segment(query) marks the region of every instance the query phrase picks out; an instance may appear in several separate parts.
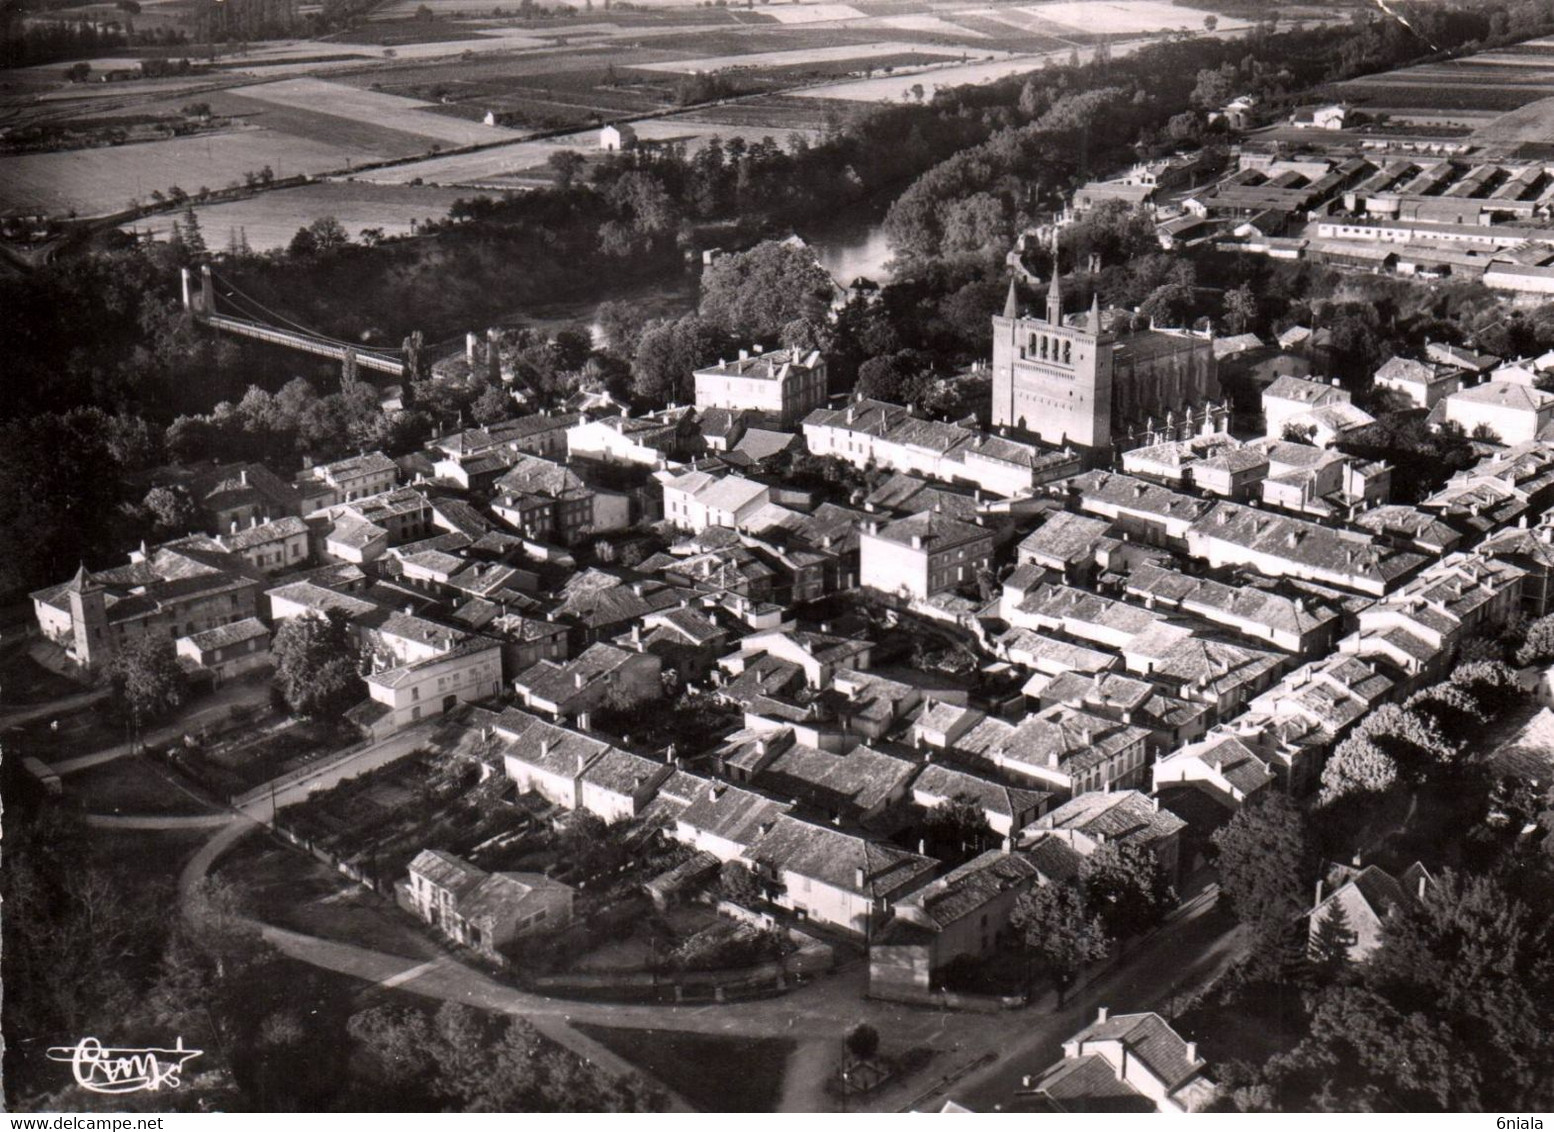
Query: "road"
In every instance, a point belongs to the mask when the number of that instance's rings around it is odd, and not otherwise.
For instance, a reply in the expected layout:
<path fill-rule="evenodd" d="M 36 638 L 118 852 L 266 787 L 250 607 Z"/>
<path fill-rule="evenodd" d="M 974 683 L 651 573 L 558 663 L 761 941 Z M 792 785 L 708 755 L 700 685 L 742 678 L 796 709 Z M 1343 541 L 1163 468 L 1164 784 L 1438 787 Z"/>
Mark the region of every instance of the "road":
<path fill-rule="evenodd" d="M 1228 911 L 1206 900 L 1152 937 L 1117 966 L 1072 996 L 1061 1013 L 1049 1015 L 990 1065 L 924 1100 L 919 1109 L 936 1110 L 948 1097 L 975 1111 L 993 1111 L 1007 1104 L 1026 1076 L 1035 1076 L 1062 1056 L 1061 1043 L 1094 1020 L 1098 1006 L 1108 1006 L 1114 1015 L 1170 1008 L 1171 1000 L 1202 986 L 1240 954 L 1243 938 Z"/>
<path fill-rule="evenodd" d="M 1201 898 L 1094 984 L 1081 989 L 1061 1014 L 1051 1010 L 1051 996 L 1027 1009 L 991 1015 L 948 1012 L 866 1000 L 867 964 L 855 963 L 778 998 L 695 1005 L 630 1005 L 567 1000 L 533 994 L 496 980 L 450 956 L 418 961 L 255 921 L 264 938 L 284 954 L 317 967 L 436 1000 L 458 1002 L 523 1018 L 574 1052 L 608 1066 L 624 1064 L 571 1027 L 578 1022 L 619 1028 L 676 1030 L 714 1035 L 787 1038 L 799 1043 L 789 1063 L 782 1096 L 783 1111 L 826 1111 L 831 1103 L 820 1085 L 844 1036 L 862 1021 L 877 1027 L 891 1049 L 926 1048 L 936 1053 L 925 1075 L 942 1077 L 992 1053 L 998 1060 L 941 1091 L 922 1096 L 927 1079 L 897 1084 L 850 1106 L 860 1110 L 894 1111 L 907 1107 L 937 1107 L 948 1094 L 974 1108 L 989 1109 L 1006 1101 L 1023 1074 L 1034 1073 L 1056 1058 L 1060 1042 L 1087 1023 L 1099 1001 L 1121 1011 L 1147 1008 L 1178 989 L 1207 978 L 1235 953 L 1236 934 L 1228 918 L 1212 910 L 1212 898 Z M 186 865 L 179 879 L 180 897 L 185 899 L 225 851 L 262 826 L 247 816 L 232 816 Z M 1170 983 L 1160 986 L 1162 969 L 1176 973 Z"/>

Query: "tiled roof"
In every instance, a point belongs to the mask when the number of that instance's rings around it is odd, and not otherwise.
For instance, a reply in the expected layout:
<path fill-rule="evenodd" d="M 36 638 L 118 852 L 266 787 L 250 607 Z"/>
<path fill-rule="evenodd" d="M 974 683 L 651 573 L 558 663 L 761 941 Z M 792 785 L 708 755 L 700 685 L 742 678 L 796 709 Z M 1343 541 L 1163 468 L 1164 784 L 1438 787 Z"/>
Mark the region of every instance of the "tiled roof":
<path fill-rule="evenodd" d="M 763 835 L 763 826 L 773 823 L 790 809 L 788 805 L 749 790 L 719 782 L 708 781 L 705 789 L 699 792 L 679 818 L 680 823 L 688 827 L 746 847 L 752 844 Z"/>
<path fill-rule="evenodd" d="M 1020 542 L 1017 553 L 1023 558 L 1049 559 L 1071 563 L 1093 555 L 1097 541 L 1109 532 L 1111 525 L 1108 521 L 1064 511 L 1055 513 L 1040 527 Z"/>
<path fill-rule="evenodd" d="M 970 798 L 983 811 L 1014 818 L 1040 808 L 1052 795 L 1048 792 L 1013 787 L 938 763 L 931 763 L 924 767 L 913 784 L 913 791 L 931 797 L 949 799 Z M 942 703 L 939 708 L 965 711 Z M 941 729 L 948 723 L 940 720 L 938 725 Z"/>
<path fill-rule="evenodd" d="M 991 849 L 911 893 L 896 904 L 897 915 L 907 917 L 921 924 L 944 929 L 978 911 L 1012 888 L 1027 888 L 1036 881 L 1039 874 L 1034 864 L 1020 854 Z"/>
<path fill-rule="evenodd" d="M 267 637 L 270 631 L 259 619 L 250 617 L 192 634 L 188 637 L 200 651 L 208 651 L 256 638 Z"/>
<path fill-rule="evenodd" d="M 928 878 L 939 865 L 935 860 L 785 815 L 778 817 L 773 827 L 746 850 L 746 855 L 757 862 L 851 892 L 878 898 L 891 896 Z"/>
<path fill-rule="evenodd" d="M 1138 1057 L 1157 1079 L 1164 1083 L 1168 1090 L 1173 1090 L 1200 1070 L 1202 1061 L 1188 1056 L 1189 1046 L 1162 1017 L 1153 1013 L 1115 1015 L 1104 1021 L 1096 1021 L 1069 1040 L 1084 1045 L 1095 1042 L 1114 1041 L 1125 1044 L 1130 1056 Z"/>
<path fill-rule="evenodd" d="M 1029 832 L 1050 831 L 1076 831 L 1095 841 L 1117 841 L 1148 846 L 1183 829 L 1186 823 L 1144 794 L 1134 790 L 1111 792 L 1089 792 L 1079 795 L 1026 827 Z"/>

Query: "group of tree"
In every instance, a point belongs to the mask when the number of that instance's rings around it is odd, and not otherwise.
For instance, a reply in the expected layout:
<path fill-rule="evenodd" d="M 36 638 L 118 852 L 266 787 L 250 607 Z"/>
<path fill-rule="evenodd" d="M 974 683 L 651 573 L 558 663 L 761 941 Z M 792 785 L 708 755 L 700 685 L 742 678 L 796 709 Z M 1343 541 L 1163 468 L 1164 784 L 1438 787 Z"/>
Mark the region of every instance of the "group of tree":
<path fill-rule="evenodd" d="M 364 690 L 360 672 L 361 658 L 354 632 L 347 617 L 339 610 L 331 610 L 324 616 L 305 615 L 284 620 L 276 630 L 272 644 L 275 661 L 275 684 L 291 712 L 299 717 L 328 718 L 336 716 L 361 698 Z"/>
<path fill-rule="evenodd" d="M 1239 1108 L 1268 1111 L 1547 1111 L 1554 1098 L 1554 961 L 1550 957 L 1553 924 L 1547 907 L 1529 904 L 1496 873 L 1473 875 L 1444 871 L 1417 901 L 1405 902 L 1383 921 L 1379 946 L 1359 965 L 1340 959 L 1326 967 L 1322 984 L 1310 994 L 1300 1041 L 1260 1066 L 1228 1063 L 1223 1074 Z"/>
<path fill-rule="evenodd" d="M 1052 882 L 1033 887 L 1016 901 L 1010 920 L 1030 961 L 1044 972 L 1058 993 L 1058 1005 L 1086 967 L 1105 958 L 1115 946 L 1120 946 L 1160 925 L 1177 898 L 1152 850 L 1113 840 L 1101 846 L 1084 861 L 1074 883 Z"/>
<path fill-rule="evenodd" d="M 347 1025 L 354 1062 L 361 1067 L 363 1094 L 374 1096 L 373 1108 L 383 1111 L 450 1111 L 504 1113 L 574 1112 L 660 1112 L 667 1106 L 664 1094 L 634 1076 L 616 1077 L 542 1036 L 525 1020 L 485 1014 L 461 1003 L 444 1003 L 433 1014 L 419 1008 L 378 1005 L 352 1015 Z"/>
<path fill-rule="evenodd" d="M 1323 770 L 1321 801 L 1328 805 L 1349 795 L 1381 794 L 1399 785 L 1414 785 L 1452 773 L 1465 748 L 1482 735 L 1484 726 L 1500 716 L 1518 696 L 1514 672 L 1495 660 L 1458 664 L 1446 680 L 1416 692 L 1402 704 L 1384 704 L 1370 711 L 1336 748 Z"/>

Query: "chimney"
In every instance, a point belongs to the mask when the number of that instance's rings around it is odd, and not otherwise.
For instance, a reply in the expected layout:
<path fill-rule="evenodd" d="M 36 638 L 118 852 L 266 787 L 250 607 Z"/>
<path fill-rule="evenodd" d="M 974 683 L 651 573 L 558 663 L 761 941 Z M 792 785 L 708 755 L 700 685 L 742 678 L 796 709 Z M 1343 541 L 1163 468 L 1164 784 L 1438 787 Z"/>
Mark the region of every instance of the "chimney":
<path fill-rule="evenodd" d="M 1098 1007 L 1096 1020 L 1098 1024 L 1107 1022 L 1109 1015 L 1109 1008 L 1105 1006 Z"/>
<path fill-rule="evenodd" d="M 586 767 L 586 756 L 581 752 L 579 752 L 576 759 L 576 774 L 581 775 L 584 771 Z"/>
<path fill-rule="evenodd" d="M 551 744 L 549 737 L 542 739 L 540 743 L 540 756 L 543 758 L 549 755 Z"/>
<path fill-rule="evenodd" d="M 233 519 L 230 524 L 230 534 L 236 534 L 239 529 L 239 522 L 237 519 Z"/>
<path fill-rule="evenodd" d="M 472 369 L 476 363 L 477 341 L 477 335 L 472 331 L 466 333 L 466 361 Z"/>
<path fill-rule="evenodd" d="M 585 674 L 581 672 L 576 672 L 574 675 L 574 685 L 576 689 L 581 689 L 585 686 L 586 680 Z"/>
<path fill-rule="evenodd" d="M 1191 1041 L 1185 1043 L 1185 1055 L 1188 1062 L 1194 1064 L 1198 1061 L 1197 1046 L 1196 1042 Z"/>
<path fill-rule="evenodd" d="M 865 888 L 868 880 L 867 874 L 864 868 L 860 866 L 855 868 L 855 887 L 861 890 Z"/>
<path fill-rule="evenodd" d="M 240 471 L 239 478 L 240 484 L 247 486 L 249 482 L 249 474 L 246 468 L 241 470 Z"/>
<path fill-rule="evenodd" d="M 1427 877 L 1421 870 L 1417 883 L 1416 895 L 1418 900 L 1423 901 L 1425 897 L 1427 885 Z"/>
<path fill-rule="evenodd" d="M 911 537 L 911 544 L 913 549 L 922 549 L 923 545 L 923 537 L 919 534 L 913 534 Z"/>

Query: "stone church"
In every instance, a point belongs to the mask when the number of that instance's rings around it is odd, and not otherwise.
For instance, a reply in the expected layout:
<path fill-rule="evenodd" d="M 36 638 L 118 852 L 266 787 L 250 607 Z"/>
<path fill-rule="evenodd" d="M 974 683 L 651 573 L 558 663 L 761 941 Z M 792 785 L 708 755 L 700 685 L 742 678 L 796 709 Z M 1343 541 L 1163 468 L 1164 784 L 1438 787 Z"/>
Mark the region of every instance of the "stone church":
<path fill-rule="evenodd" d="M 1101 310 L 1097 299 L 1088 313 L 1064 316 L 1061 282 L 1055 275 L 1048 289 L 1045 318 L 1022 316 L 1012 280 L 1003 315 L 993 316 L 992 424 L 1023 430 L 1050 444 L 1109 450 L 1117 438 L 1169 413 L 1180 417 L 1201 412 L 1219 393 L 1211 331 L 1200 335 L 1189 330 L 1126 330 L 1128 313 Z"/>

